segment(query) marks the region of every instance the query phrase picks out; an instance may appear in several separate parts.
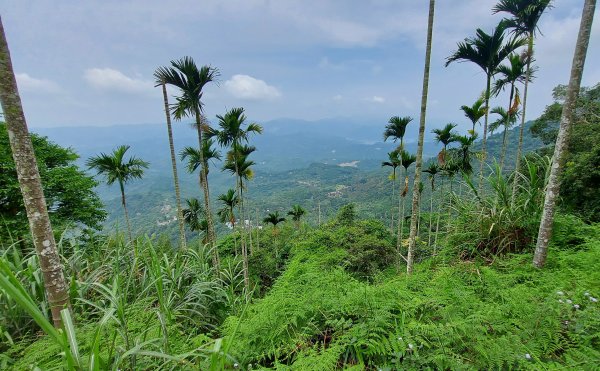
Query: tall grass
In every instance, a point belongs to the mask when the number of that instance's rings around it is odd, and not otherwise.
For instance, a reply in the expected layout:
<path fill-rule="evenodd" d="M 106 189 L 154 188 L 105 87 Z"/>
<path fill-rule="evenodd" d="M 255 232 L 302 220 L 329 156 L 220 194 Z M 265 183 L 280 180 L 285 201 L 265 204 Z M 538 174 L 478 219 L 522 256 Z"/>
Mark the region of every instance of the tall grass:
<path fill-rule="evenodd" d="M 9 246 L 0 259 L 0 323 L 2 327 L 0 350 L 7 352 L 1 361 L 16 368 L 31 365 L 45 369 L 56 367 L 68 369 L 123 369 L 172 368 L 176 365 L 194 368 L 208 367 L 214 362 L 223 363 L 227 359 L 215 330 L 215 325 L 220 323 L 234 306 L 237 312 L 246 303 L 239 299 L 238 289 L 243 283 L 238 264 L 231 265 L 223 273 L 214 271 L 210 263 L 210 251 L 201 245 L 178 251 L 167 242 L 148 238 L 137 238 L 131 245 L 121 236 L 97 238 L 83 245 L 74 240 L 61 239 L 59 243 L 66 269 L 66 276 L 70 278 L 70 290 L 73 306 L 72 311 L 63 310 L 64 329 L 55 330 L 48 321 L 47 304 L 43 292 L 39 266 L 35 255 L 23 256 L 16 245 Z M 29 342 L 41 329 L 47 336 L 45 340 L 32 345 L 38 352 L 29 349 Z M 19 352 L 27 354 L 25 359 L 17 359 Z M 45 345 L 45 349 L 37 349 L 41 344 Z"/>
<path fill-rule="evenodd" d="M 460 195 L 453 194 L 450 210 L 451 217 L 448 218 L 447 243 L 451 254 L 457 254 L 460 258 L 467 259 L 477 256 L 492 257 L 502 254 L 514 252 L 519 252 L 531 248 L 539 223 L 542 207 L 546 175 L 549 163 L 547 158 L 526 159 L 523 168 L 514 172 L 509 178 L 505 177 L 497 164 L 486 180 L 487 187 L 489 191 L 482 195 L 478 193 L 478 188 L 468 176 L 463 176 L 467 191 Z M 513 200 L 512 196 L 512 181 L 515 177 L 519 178 L 517 192 Z"/>

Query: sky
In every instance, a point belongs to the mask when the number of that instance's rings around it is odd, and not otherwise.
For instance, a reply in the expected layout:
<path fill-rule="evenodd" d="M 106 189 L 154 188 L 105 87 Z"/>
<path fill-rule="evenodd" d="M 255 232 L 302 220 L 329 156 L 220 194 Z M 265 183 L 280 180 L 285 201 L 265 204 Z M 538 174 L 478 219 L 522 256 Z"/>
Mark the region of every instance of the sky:
<path fill-rule="evenodd" d="M 164 122 L 164 115 L 161 90 L 153 85 L 154 70 L 184 56 L 192 56 L 198 65 L 211 65 L 220 71 L 219 82 L 205 87 L 205 113 L 209 119 L 234 107 L 244 107 L 249 118 L 258 122 L 281 118 L 316 120 L 335 117 L 385 124 L 385 119 L 395 115 L 419 117 L 427 22 L 428 1 L 424 0 L 202 0 L 123 0 L 83 1 L 5 0 L 0 5 L 0 10 L 28 123 L 31 128 L 73 126 L 101 126 Z M 490 33 L 502 16 L 490 14 L 495 0 L 439 0 L 436 5 L 427 123 L 429 127 L 439 127 L 450 121 L 468 127 L 459 106 L 473 103 L 485 88 L 485 76 L 479 68 L 469 63 L 456 63 L 444 68 L 445 58 L 453 52 L 457 42 L 473 35 L 478 27 Z M 552 87 L 568 82 L 583 0 L 557 0 L 540 22 L 541 33 L 536 41 L 537 76 L 530 88 L 527 117 L 537 117 L 552 100 Z M 600 19 L 595 20 L 582 85 L 600 83 Z M 506 106 L 509 98 L 501 96 L 491 104 Z"/>

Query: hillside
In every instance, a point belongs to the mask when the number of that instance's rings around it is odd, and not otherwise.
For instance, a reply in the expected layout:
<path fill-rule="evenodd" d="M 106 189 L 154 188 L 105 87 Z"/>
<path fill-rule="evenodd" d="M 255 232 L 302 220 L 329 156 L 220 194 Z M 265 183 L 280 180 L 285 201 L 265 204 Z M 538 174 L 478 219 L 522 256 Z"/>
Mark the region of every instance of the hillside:
<path fill-rule="evenodd" d="M 299 120 L 277 120 L 265 123 L 264 134 L 253 137 L 253 144 L 258 148 L 252 158 L 256 162 L 254 180 L 250 182 L 247 193 L 252 219 L 256 218 L 257 208 L 260 220 L 269 211 L 278 210 L 285 212 L 284 205 L 299 204 L 308 210 L 308 220 L 313 224 L 317 224 L 320 204 L 322 221 L 330 218 L 344 203 L 355 202 L 362 215 L 383 220 L 388 218 L 386 207 L 391 196 L 391 182 L 387 179 L 390 169 L 381 169 L 381 162 L 386 159 L 386 153 L 395 148 L 395 144 L 380 142 L 382 125 L 335 119 L 314 122 Z M 163 125 L 135 125 L 114 127 L 88 127 L 47 129 L 40 132 L 59 144 L 72 147 L 81 157 L 81 161 L 100 152 L 110 152 L 117 143 L 130 143 L 134 154 L 148 161 L 151 165 L 144 178 L 128 185 L 127 192 L 134 228 L 142 233 L 167 234 L 175 235 L 175 214 L 170 159 Z M 109 214 L 105 224 L 110 231 L 115 225 L 124 226 L 118 189 L 102 185 L 97 188 Z M 213 208 L 218 208 L 217 196 L 233 186 L 232 176 L 219 170 L 220 163 L 215 163 L 209 174 Z M 187 174 L 179 161 L 179 171 L 183 198 L 201 197 L 197 175 Z M 196 146 L 197 139 L 185 124 L 176 124 L 174 133 L 177 152 L 187 145 Z M 489 161 L 500 157 L 502 142 L 501 132 L 488 137 Z M 507 164 L 513 163 L 518 141 L 518 127 L 509 130 L 508 139 Z M 524 152 L 534 151 L 542 146 L 541 141 L 530 136 L 528 122 L 525 129 Z M 425 147 L 425 158 L 435 157 L 441 147 L 430 140 Z M 409 138 L 406 145 L 408 151 L 415 151 L 415 142 Z M 424 196 L 428 197 L 429 188 L 425 187 Z M 225 232 L 226 228 L 221 225 L 218 230 Z"/>

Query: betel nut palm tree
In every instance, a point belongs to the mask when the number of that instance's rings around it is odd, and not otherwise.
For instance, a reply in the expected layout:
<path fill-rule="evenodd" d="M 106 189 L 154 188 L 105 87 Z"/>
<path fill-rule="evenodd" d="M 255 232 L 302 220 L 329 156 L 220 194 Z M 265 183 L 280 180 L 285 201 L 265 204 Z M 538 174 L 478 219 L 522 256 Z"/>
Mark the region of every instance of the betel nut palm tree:
<path fill-rule="evenodd" d="M 180 95 L 176 97 L 176 102 L 171 108 L 175 119 L 180 120 L 186 117 L 193 117 L 198 137 L 198 147 L 202 149 L 203 141 L 203 135 L 209 128 L 202 115 L 203 111 L 203 90 L 206 85 L 215 81 L 219 77 L 219 72 L 216 68 L 206 65 L 199 68 L 191 57 L 183 57 L 182 59 L 171 61 L 171 67 L 159 67 L 155 73 L 155 78 L 165 84 L 173 86 L 178 89 Z M 204 203 L 205 215 L 209 228 L 209 241 L 214 245 L 216 241 L 216 237 L 210 204 L 209 187 L 207 179 L 206 168 L 201 171 L 201 176 L 202 180 L 201 184 L 204 197 Z M 204 163 L 203 158 L 200 163 Z"/>
<path fill-rule="evenodd" d="M 527 41 L 527 59 L 526 76 L 524 84 L 523 100 L 521 118 L 521 122 L 519 130 L 519 142 L 516 157 L 515 169 L 519 170 L 523 143 L 524 128 L 526 120 L 526 113 L 528 94 L 528 86 L 532 70 L 531 65 L 534 54 L 534 41 L 538 28 L 538 23 L 541 17 L 547 9 L 551 7 L 551 0 L 500 0 L 491 12 L 496 13 L 507 13 L 510 17 L 504 20 L 505 26 L 515 34 L 526 37 Z M 517 191 L 518 181 L 519 177 L 515 177 L 513 182 L 512 201 L 513 202 Z"/>
<path fill-rule="evenodd" d="M 306 210 L 299 205 L 293 205 L 291 210 L 289 211 L 288 211 L 287 215 L 291 216 L 293 221 L 294 221 L 296 228 L 297 229 L 301 228 L 300 227 L 301 218 L 306 214 Z"/>
<path fill-rule="evenodd" d="M 477 29 L 475 37 L 467 38 L 463 41 L 458 43 L 456 51 L 446 59 L 446 66 L 456 61 L 471 62 L 481 68 L 486 76 L 486 82 L 484 98 L 486 107 L 489 107 L 489 102 L 491 90 L 491 82 L 497 68 L 503 60 L 514 51 L 525 44 L 526 40 L 519 37 L 515 37 L 505 42 L 505 31 L 507 27 L 506 22 L 501 22 L 493 29 L 491 34 L 488 34 L 481 29 Z M 482 141 L 482 157 L 480 165 L 479 184 L 480 194 L 483 186 L 483 172 L 486 155 L 486 149 L 488 125 L 489 113 L 486 111 L 484 118 L 484 123 Z"/>
<path fill-rule="evenodd" d="M 176 158 L 173 138 L 172 127 L 166 84 L 158 70 L 154 73 L 155 79 L 155 87 L 161 86 L 163 95 L 163 101 L 166 118 L 167 129 L 172 169 L 176 203 L 177 215 L 179 230 L 179 238 L 180 248 L 186 249 L 185 229 L 181 203 L 181 197 Z"/>
<path fill-rule="evenodd" d="M 86 162 L 87 167 L 96 171 L 98 175 L 103 175 L 106 179 L 107 185 L 111 185 L 116 182 L 119 186 L 121 197 L 121 204 L 123 208 L 125 218 L 130 242 L 133 242 L 133 235 L 127 206 L 125 190 L 125 184 L 134 179 L 141 179 L 144 173 L 144 169 L 148 169 L 149 163 L 141 159 L 135 157 L 131 157 L 126 160 L 125 155 L 131 146 L 127 145 L 120 145 L 110 154 L 101 153 L 100 155 L 89 158 Z"/>

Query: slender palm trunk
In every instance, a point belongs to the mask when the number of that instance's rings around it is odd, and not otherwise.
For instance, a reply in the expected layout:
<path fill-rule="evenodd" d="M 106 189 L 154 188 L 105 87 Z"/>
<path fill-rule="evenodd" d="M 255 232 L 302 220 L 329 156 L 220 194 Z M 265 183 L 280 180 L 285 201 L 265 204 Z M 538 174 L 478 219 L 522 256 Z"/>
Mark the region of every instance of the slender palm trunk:
<path fill-rule="evenodd" d="M 515 170 L 518 171 L 520 167 L 521 156 L 523 144 L 523 139 L 525 122 L 526 118 L 526 108 L 528 92 L 528 87 L 531 71 L 531 61 L 533 57 L 533 48 L 534 38 L 533 33 L 529 33 L 528 52 L 528 57 L 523 97 L 522 110 L 521 124 L 519 130 L 519 139 L 516 157 Z M 514 204 L 518 186 L 519 178 L 515 176 L 513 180 L 513 185 L 511 199 L 511 205 L 515 205 Z"/>
<path fill-rule="evenodd" d="M 507 146 L 507 130 L 511 120 L 511 110 L 513 102 L 515 89 L 514 82 L 511 85 L 511 87 L 509 99 L 509 103 L 507 111 L 507 117 L 504 125 L 503 136 L 502 148 L 501 155 L 500 168 L 501 172 L 504 168 L 504 164 Z"/>
<path fill-rule="evenodd" d="M 434 190 L 435 192 L 434 186 L 433 179 L 432 181 L 431 188 L 430 203 L 430 207 L 429 222 L 428 227 L 429 225 L 428 232 L 428 246 L 431 246 L 432 233 L 433 223 L 433 206 Z"/>
<path fill-rule="evenodd" d="M 200 171 L 201 187 L 203 191 L 204 197 L 205 216 L 208 224 L 208 236 L 211 246 L 213 258 L 213 264 L 218 270 L 220 265 L 220 261 L 217 248 L 216 247 L 216 237 L 210 204 L 210 198 L 208 181 L 207 176 L 207 164 L 205 161 L 202 149 L 203 145 L 202 138 L 202 123 L 199 110 L 196 110 L 195 115 L 199 144 L 200 162 L 202 165 Z"/>
<path fill-rule="evenodd" d="M 486 149 L 487 141 L 487 137 L 489 114 L 489 109 L 486 109 L 484 121 L 483 135 L 482 142 L 482 155 L 480 161 L 480 166 L 479 181 L 478 190 L 480 195 L 482 195 L 483 188 L 484 170 L 487 154 L 487 147 Z M 486 108 L 489 108 L 489 101 L 491 81 L 491 72 L 487 74 L 485 100 Z"/>
<path fill-rule="evenodd" d="M 180 188 L 179 183 L 177 169 L 176 157 L 175 153 L 172 129 L 170 112 L 169 111 L 168 99 L 166 86 L 163 82 L 162 88 L 167 127 L 171 159 L 171 160 L 176 200 L 177 216 L 179 226 L 180 248 L 185 249 L 187 246 L 185 234 L 185 229 L 182 209 L 181 204 Z"/>
<path fill-rule="evenodd" d="M 391 208 L 390 212 L 391 224 L 390 228 L 393 234 L 394 228 L 394 213 L 395 189 L 395 182 L 396 180 L 395 171 L 396 173 L 395 169 L 393 170 L 394 176 L 392 188 L 392 197 Z"/>
<path fill-rule="evenodd" d="M 10 145 L 18 177 L 20 189 L 22 194 L 30 229 L 41 269 L 47 297 L 55 327 L 60 328 L 62 323 L 60 313 L 62 309 L 70 307 L 68 287 L 64 278 L 62 263 L 58 252 L 49 218 L 45 199 L 35 155 L 25 119 L 13 69 L 10 54 L 1 19 L 0 20 L 0 100 L 6 123 Z"/>
<path fill-rule="evenodd" d="M 124 212 L 128 234 L 129 240 L 133 245 L 133 235 L 130 220 L 126 202 L 125 192 L 124 188 L 124 184 L 121 182 L 119 183 L 121 195 L 121 201 Z"/>
<path fill-rule="evenodd" d="M 571 73 L 566 98 L 564 102 L 558 136 L 556 142 L 549 179 L 546 190 L 544 205 L 533 262 L 535 267 L 540 268 L 544 266 L 547 255 L 547 249 L 552 233 L 554 214 L 560 188 L 560 178 L 564 165 L 564 155 L 567 149 L 570 129 L 572 125 L 572 116 L 576 106 L 577 97 L 580 90 L 581 82 L 590 36 L 595 8 L 596 0 L 586 0 L 584 6 L 574 55 L 572 63 Z"/>
<path fill-rule="evenodd" d="M 403 207 L 403 202 L 402 191 L 399 191 L 398 206 L 398 215 L 396 225 L 397 223 L 397 241 L 396 245 L 398 257 L 398 267 L 400 266 L 401 250 L 402 239 L 403 217 L 404 210 Z M 402 183 L 400 183 L 401 185 L 402 187 Z"/>
<path fill-rule="evenodd" d="M 241 176 L 236 176 L 236 187 L 238 192 L 239 198 L 239 206 L 241 225 L 240 229 L 241 249 L 243 263 L 244 277 L 244 282 L 246 289 L 249 289 L 249 283 L 248 260 L 248 254 L 247 247 L 245 239 L 245 221 L 244 217 L 243 196 L 243 185 Z M 236 175 L 240 173 L 237 165 L 237 157 L 234 151 L 234 157 Z"/>
<path fill-rule="evenodd" d="M 427 103 L 429 79 L 429 74 L 432 44 L 432 39 L 434 16 L 435 0 L 430 0 L 429 7 L 427 41 L 423 81 L 421 103 L 420 121 L 419 132 L 418 146 L 416 158 L 414 183 L 413 187 L 412 210 L 407 261 L 407 274 L 411 274 L 413 270 L 414 252 L 416 242 L 418 221 L 420 210 L 420 202 L 421 192 L 419 191 L 422 163 L 426 112 L 427 110 Z"/>
<path fill-rule="evenodd" d="M 257 207 L 256 209 L 256 215 L 255 213 L 256 219 L 256 238 L 257 250 L 260 249 L 259 243 L 260 245 L 259 236 L 259 212 Z"/>
<path fill-rule="evenodd" d="M 437 251 L 438 242 L 439 228 L 442 211 L 443 207 L 444 199 L 444 179 L 442 176 L 441 183 L 439 192 L 440 194 L 440 206 L 438 210 L 435 230 L 434 247 L 434 255 L 436 255 Z"/>

